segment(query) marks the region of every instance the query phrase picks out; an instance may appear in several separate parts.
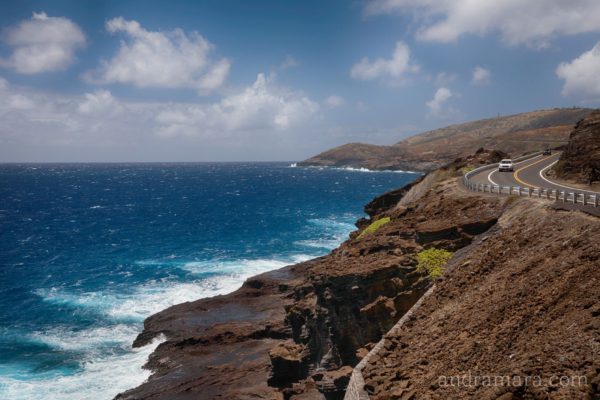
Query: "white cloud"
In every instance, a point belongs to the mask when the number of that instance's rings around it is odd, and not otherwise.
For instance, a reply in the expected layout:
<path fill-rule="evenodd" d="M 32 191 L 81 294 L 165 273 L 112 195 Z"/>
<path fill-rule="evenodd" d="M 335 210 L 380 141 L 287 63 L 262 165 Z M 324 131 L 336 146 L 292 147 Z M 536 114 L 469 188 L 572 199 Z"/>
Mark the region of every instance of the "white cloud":
<path fill-rule="evenodd" d="M 31 19 L 23 21 L 18 25 L 7 30 L 4 40 L 9 46 L 13 47 L 13 51 L 8 59 L 0 59 L 0 66 L 11 68 L 22 74 L 33 74 L 52 71 L 64 70 L 75 61 L 75 51 L 79 48 L 84 46 L 86 42 L 85 36 L 79 27 L 69 19 L 62 17 L 51 17 L 43 13 L 34 13 Z"/>
<path fill-rule="evenodd" d="M 289 55 L 287 55 L 283 61 L 280 66 L 280 69 L 286 69 L 296 67 L 300 65 L 299 61 L 296 60 L 293 56 Z"/>
<path fill-rule="evenodd" d="M 574 95 L 586 99 L 600 97 L 600 41 L 592 49 L 582 54 L 570 62 L 561 63 L 556 70 L 557 76 L 565 81 L 562 91 L 562 95 Z"/>
<path fill-rule="evenodd" d="M 331 108 L 337 108 L 342 106 L 345 104 L 345 100 L 341 97 L 336 95 L 332 95 L 327 98 L 325 102 L 328 107 Z"/>
<path fill-rule="evenodd" d="M 430 115 L 434 116 L 438 116 L 442 115 L 444 108 L 445 103 L 451 98 L 453 94 L 449 89 L 445 87 L 441 87 L 436 91 L 434 96 L 432 100 L 428 101 L 426 104 L 430 111 Z"/>
<path fill-rule="evenodd" d="M 505 0 L 485 1 L 461 0 L 372 0 L 365 6 L 365 14 L 372 15 L 390 13 L 410 14 L 421 24 L 416 34 L 419 39 L 438 42 L 453 42 L 466 33 L 483 35 L 499 31 L 506 44 L 526 44 L 533 47 L 546 47 L 553 37 L 591 32 L 600 32 L 600 2 L 596 0 Z"/>
<path fill-rule="evenodd" d="M 456 75 L 454 74 L 449 73 L 445 72 L 442 72 L 437 74 L 434 80 L 435 85 L 438 86 L 446 86 L 455 81 L 456 79 Z"/>
<path fill-rule="evenodd" d="M 114 116 L 119 114 L 124 109 L 121 105 L 112 95 L 109 90 L 99 90 L 92 93 L 88 93 L 84 95 L 84 100 L 79 103 L 78 110 L 81 114 L 88 115 Z"/>
<path fill-rule="evenodd" d="M 136 21 L 129 21 L 119 17 L 107 21 L 106 28 L 111 34 L 124 34 L 125 38 L 121 43 L 118 53 L 111 59 L 103 62 L 98 70 L 89 72 L 84 76 L 90 81 L 98 83 L 117 83 L 132 84 L 138 87 L 177 88 L 194 88 L 203 94 L 213 91 L 223 84 L 229 72 L 230 62 L 225 58 L 213 59 L 214 46 L 196 31 L 187 34 L 180 29 L 176 29 L 170 32 L 154 32 L 146 30 Z"/>
<path fill-rule="evenodd" d="M 219 101 L 211 103 L 159 102 L 133 102 L 120 100 L 107 90 L 100 90 L 80 96 L 72 96 L 49 94 L 14 87 L 0 77 L 0 118 L 3 122 L 0 126 L 0 143 L 10 143 L 21 148 L 33 145 L 61 145 L 112 146 L 118 148 L 124 143 L 135 144 L 141 147 L 148 141 L 159 141 L 169 137 L 180 136 L 201 138 L 206 147 L 222 144 L 229 140 L 238 143 L 253 142 L 257 137 L 275 138 L 298 134 L 309 124 L 319 109 L 319 105 L 299 92 L 278 86 L 271 79 L 259 74 L 255 82 L 250 86 Z"/>
<path fill-rule="evenodd" d="M 411 62 L 410 57 L 410 50 L 404 42 L 398 40 L 391 59 L 387 59 L 379 58 L 371 62 L 367 57 L 363 58 L 351 68 L 351 77 L 355 79 L 366 80 L 383 79 L 387 79 L 393 82 L 398 82 L 408 73 L 418 71 L 419 67 Z"/>
<path fill-rule="evenodd" d="M 486 85 L 490 83 L 491 79 L 491 74 L 489 70 L 480 66 L 476 66 L 473 70 L 471 83 L 474 85 Z"/>
<path fill-rule="evenodd" d="M 238 93 L 226 97 L 219 102 L 211 105 L 193 105 L 168 107 L 157 115 L 156 120 L 159 124 L 158 133 L 162 136 L 211 134 L 218 134 L 224 132 L 268 131 L 272 132 L 284 131 L 300 123 L 318 111 L 318 104 L 299 93 L 275 86 L 269 78 L 260 73 L 253 85 Z"/>

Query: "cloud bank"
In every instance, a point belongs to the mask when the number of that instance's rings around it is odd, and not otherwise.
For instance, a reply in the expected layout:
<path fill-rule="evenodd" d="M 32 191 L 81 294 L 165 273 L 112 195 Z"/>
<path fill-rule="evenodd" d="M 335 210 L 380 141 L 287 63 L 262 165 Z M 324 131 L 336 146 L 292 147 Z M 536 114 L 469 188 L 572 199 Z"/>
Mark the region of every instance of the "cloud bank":
<path fill-rule="evenodd" d="M 538 48 L 547 47 L 552 38 L 563 35 L 572 35 L 591 32 L 600 32 L 600 2 L 596 0 L 533 0 L 521 1 L 509 0 L 483 1 L 461 0 L 372 0 L 367 3 L 364 10 L 365 14 L 372 15 L 395 13 L 412 16 L 418 22 L 417 38 L 425 41 L 442 42 L 453 42 L 463 35 L 472 34 L 483 35 L 498 32 L 506 43 L 511 45 L 524 44 Z"/>
<path fill-rule="evenodd" d="M 12 86 L 5 80 L 0 78 L 0 119 L 4 122 L 0 127 L 0 144 L 54 146 L 58 145 L 119 146 L 126 144 L 141 144 L 149 140 L 169 141 L 171 137 L 182 136 L 202 139 L 207 147 L 225 140 L 254 140 L 256 136 L 269 137 L 285 136 L 302 129 L 319 111 L 319 105 L 301 93 L 277 85 L 263 74 L 259 74 L 254 84 L 213 103 L 153 102 L 130 102 L 117 99 L 109 90 L 99 90 L 79 96 L 53 95 Z"/>

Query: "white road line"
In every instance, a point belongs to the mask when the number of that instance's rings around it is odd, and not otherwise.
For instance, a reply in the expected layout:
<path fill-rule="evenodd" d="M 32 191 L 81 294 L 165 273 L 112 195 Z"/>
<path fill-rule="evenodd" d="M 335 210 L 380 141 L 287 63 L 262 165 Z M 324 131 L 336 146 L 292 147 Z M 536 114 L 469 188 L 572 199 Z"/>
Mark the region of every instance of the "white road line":
<path fill-rule="evenodd" d="M 493 185 L 500 186 L 490 177 L 496 172 L 498 171 L 495 169 L 491 171 L 489 175 L 488 173 L 488 178 L 487 178 L 489 182 L 491 182 Z"/>
<path fill-rule="evenodd" d="M 487 176 L 488 181 L 492 183 L 493 185 L 500 186 L 500 185 L 495 182 L 492 178 L 492 174 L 493 174 L 496 172 L 498 172 L 498 169 L 494 169 L 488 174 L 488 178 Z M 516 165 L 524 163 L 530 161 L 534 160 L 537 158 L 542 156 L 543 155 L 539 155 L 529 159 L 515 163 L 512 165 Z"/>
<path fill-rule="evenodd" d="M 543 180 L 553 185 L 561 187 L 567 189 L 579 192 L 583 192 L 597 195 L 598 193 L 595 192 L 577 188 L 575 188 L 559 184 L 552 181 L 551 181 L 544 176 L 544 172 L 551 167 L 556 164 L 559 160 L 557 160 L 550 164 L 546 167 L 541 170 L 540 169 L 539 175 Z"/>

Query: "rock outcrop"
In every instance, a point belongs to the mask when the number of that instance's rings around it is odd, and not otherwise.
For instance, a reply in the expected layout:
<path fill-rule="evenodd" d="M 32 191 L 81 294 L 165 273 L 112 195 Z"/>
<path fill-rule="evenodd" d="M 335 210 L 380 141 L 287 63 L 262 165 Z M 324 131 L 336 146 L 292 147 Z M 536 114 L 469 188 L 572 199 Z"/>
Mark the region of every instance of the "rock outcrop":
<path fill-rule="evenodd" d="M 585 185 L 591 185 L 600 181 L 600 110 L 596 110 L 585 118 L 579 121 L 571 133 L 569 138 L 569 142 L 562 154 L 559 161 L 554 168 L 555 175 L 557 178 L 566 180 Z"/>

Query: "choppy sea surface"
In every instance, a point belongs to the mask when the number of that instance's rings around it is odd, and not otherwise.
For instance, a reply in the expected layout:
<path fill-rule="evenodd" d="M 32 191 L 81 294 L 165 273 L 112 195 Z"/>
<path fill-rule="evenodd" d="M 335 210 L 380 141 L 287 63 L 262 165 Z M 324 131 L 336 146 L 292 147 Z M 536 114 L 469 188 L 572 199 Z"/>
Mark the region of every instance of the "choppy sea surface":
<path fill-rule="evenodd" d="M 139 349 L 131 349 L 131 342 L 141 330 L 144 318 L 173 304 L 234 291 L 249 276 L 325 254 L 341 243 L 354 228 L 353 222 L 363 215 L 362 206 L 375 196 L 415 179 L 416 174 L 291 167 L 283 163 L 195 163 L 191 164 L 90 164 L 0 165 L 0 398 L 16 400 L 57 399 L 110 399 L 120 392 L 141 384 L 150 374 L 141 368 L 159 341 Z"/>

